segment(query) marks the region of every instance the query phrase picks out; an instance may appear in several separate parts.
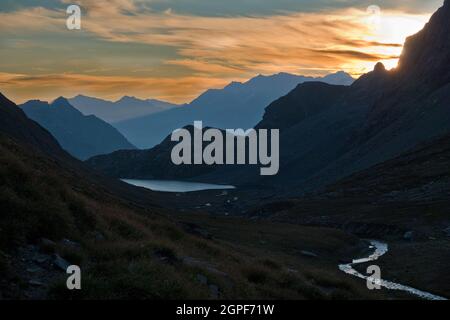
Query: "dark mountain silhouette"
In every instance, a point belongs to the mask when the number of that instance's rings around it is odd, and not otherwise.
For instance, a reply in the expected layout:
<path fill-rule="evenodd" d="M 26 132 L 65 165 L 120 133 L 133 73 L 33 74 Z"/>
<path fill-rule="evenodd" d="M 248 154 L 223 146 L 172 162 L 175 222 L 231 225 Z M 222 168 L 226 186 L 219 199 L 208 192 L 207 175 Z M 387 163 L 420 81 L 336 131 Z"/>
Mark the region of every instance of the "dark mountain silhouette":
<path fill-rule="evenodd" d="M 85 116 L 71 105 L 65 98 L 59 98 L 50 104 L 46 102 L 31 100 L 19 107 L 26 113 L 28 117 L 36 121 L 52 133 L 63 148 L 76 157 L 80 159 L 86 159 L 95 155 L 108 153 L 122 149 L 135 149 L 114 127 L 94 116 Z"/>
<path fill-rule="evenodd" d="M 171 136 L 168 136 L 158 145 L 151 149 L 143 150 L 120 150 L 107 155 L 99 155 L 86 160 L 86 164 L 105 174 L 115 178 L 142 179 L 190 179 L 201 175 L 211 173 L 220 168 L 217 166 L 197 165 L 193 166 L 189 165 L 173 165 L 171 158 L 171 154 L 172 148 L 179 142 L 171 142 Z M 192 125 L 183 127 L 193 135 L 194 128 Z M 209 128 L 204 126 L 203 131 Z M 191 151 L 194 155 L 193 145 Z"/>
<path fill-rule="evenodd" d="M 18 108 L 15 104 L 0 93 L 0 127 L 2 133 L 39 150 L 45 154 L 50 154 L 56 157 L 64 158 L 69 156 L 65 151 L 61 149 L 60 145 L 48 131 L 32 120 L 30 120 L 22 110 Z"/>
<path fill-rule="evenodd" d="M 93 115 L 111 124 L 118 122 L 149 115 L 169 110 L 180 106 L 155 99 L 150 99 L 144 100 L 133 97 L 125 96 L 114 102 L 96 98 L 80 95 L 67 100 L 73 106 L 85 115 Z"/>
<path fill-rule="evenodd" d="M 195 179 L 202 181 L 224 183 L 238 185 L 263 185 L 284 188 L 286 193 L 296 193 L 316 189 L 358 171 L 395 157 L 423 142 L 450 133 L 450 115 L 448 108 L 450 104 L 449 62 L 450 6 L 448 0 L 436 13 L 422 31 L 408 39 L 398 68 L 388 72 L 381 63 L 377 64 L 372 72 L 362 76 L 350 86 L 335 86 L 317 82 L 305 83 L 299 85 L 287 95 L 271 103 L 266 109 L 263 119 L 255 128 L 277 128 L 281 129 L 280 144 L 280 172 L 276 177 L 261 178 L 255 170 L 244 167 L 221 167 L 205 174 L 203 170 Z M 101 158 L 108 163 L 108 156 Z"/>
<path fill-rule="evenodd" d="M 383 200 L 387 202 L 398 201 L 448 201 L 450 192 L 450 173 L 448 169 L 450 162 L 450 135 L 446 135 L 426 143 L 422 144 L 395 158 L 356 173 L 345 178 L 332 185 L 328 186 L 325 193 L 333 198 L 358 198 L 362 199 L 367 198 L 377 198 L 377 202 Z"/>
<path fill-rule="evenodd" d="M 321 275 L 314 276 L 312 271 L 329 272 L 335 270 L 335 264 L 324 260 L 321 267 L 300 263 L 288 264 L 303 271 L 298 275 L 291 275 L 289 279 L 302 285 L 293 289 L 278 283 L 257 283 L 249 276 L 242 276 L 256 261 L 250 244 L 239 243 L 239 250 L 225 242 L 212 239 L 208 232 L 194 223 L 174 221 L 173 211 L 154 205 L 160 195 L 97 175 L 89 171 L 83 164 L 64 151 L 47 131 L 31 120 L 13 103 L 0 94 L 0 215 L 0 269 L 2 273 L 0 284 L 0 299 L 74 299 L 73 291 L 66 290 L 66 267 L 75 263 L 83 269 L 83 289 L 77 293 L 76 299 L 191 299 L 218 298 L 218 289 L 222 299 L 261 299 L 269 297 L 276 299 L 287 297 L 299 299 L 310 297 L 325 299 L 331 297 L 327 291 L 323 293 L 311 283 L 319 282 Z M 293 242 L 305 244 L 312 250 L 357 250 L 358 240 L 337 230 L 329 231 L 288 225 L 287 229 Z M 361 292 L 344 279 L 339 279 L 340 291 L 346 297 L 361 298 Z M 263 258 L 274 260 L 291 254 L 278 246 L 271 253 L 265 249 Z M 207 279 L 219 283 L 216 287 L 200 284 L 193 270 Z M 279 276 L 279 270 L 268 267 L 264 274 L 274 278 Z M 259 226 L 246 224 L 245 233 L 255 233 Z M 337 261 L 340 254 L 333 254 L 332 261 Z M 285 235 L 278 225 L 279 234 L 285 239 Z M 324 238 L 330 245 L 324 246 Z"/>
<path fill-rule="evenodd" d="M 407 39 L 398 69 L 387 71 L 382 64 L 377 64 L 373 71 L 363 76 L 347 89 L 334 88 L 332 94 L 329 87 L 312 83 L 299 85 L 294 91 L 270 105 L 267 109 L 263 120 L 256 128 L 281 128 L 281 167 L 279 175 L 260 183 L 281 186 L 289 186 L 295 192 L 315 189 L 355 172 L 397 156 L 423 142 L 450 133 L 450 83 L 449 79 L 450 61 L 449 33 L 450 29 L 450 3 L 447 1 L 433 16 L 421 32 Z M 226 176 L 240 182 L 239 174 Z M 244 183 L 250 183 L 259 177 L 254 176 Z M 219 178 L 211 175 L 212 180 Z M 332 99 L 323 98 L 330 95 Z"/>
<path fill-rule="evenodd" d="M 140 148 L 149 148 L 158 144 L 170 133 L 174 130 L 192 124 L 197 120 L 203 121 L 203 125 L 222 129 L 235 128 L 241 128 L 246 129 L 254 127 L 262 118 L 266 106 L 273 100 L 286 94 L 300 83 L 312 81 L 320 81 L 332 84 L 338 84 L 349 85 L 355 80 L 343 71 L 320 78 L 306 77 L 283 73 L 270 76 L 258 76 L 244 83 L 234 82 L 222 89 L 210 89 L 185 106 L 156 114 L 114 124 L 131 142 Z"/>

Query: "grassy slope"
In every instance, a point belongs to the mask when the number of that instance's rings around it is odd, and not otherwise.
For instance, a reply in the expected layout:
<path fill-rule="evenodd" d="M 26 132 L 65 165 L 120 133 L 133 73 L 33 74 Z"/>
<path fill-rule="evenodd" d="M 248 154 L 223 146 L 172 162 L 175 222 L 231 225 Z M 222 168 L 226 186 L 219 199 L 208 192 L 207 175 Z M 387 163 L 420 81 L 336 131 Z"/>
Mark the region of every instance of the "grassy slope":
<path fill-rule="evenodd" d="M 83 291 L 71 293 L 65 289 L 65 273 L 57 273 L 43 285 L 50 288 L 44 295 L 33 297 L 78 298 L 164 299 L 185 298 L 210 298 L 214 296 L 208 286 L 212 284 L 219 287 L 220 298 L 359 298 L 367 294 L 360 284 L 344 276 L 338 277 L 326 267 L 319 269 L 301 259 L 296 261 L 287 260 L 288 253 L 278 254 L 276 246 L 262 253 L 249 244 L 253 239 L 242 239 L 242 244 L 238 246 L 224 239 L 206 239 L 186 232 L 181 225 L 168 218 L 169 213 L 161 209 L 146 209 L 138 208 L 104 192 L 102 188 L 75 171 L 69 171 L 60 167 L 57 162 L 4 136 L 0 136 L 0 204 L 2 208 L 0 218 L 0 270 L 4 276 L 0 282 L 0 293 L 2 298 L 26 298 L 31 286 L 24 277 L 27 259 L 20 260 L 22 249 L 31 243 L 42 252 L 56 252 L 71 263 L 80 264 L 83 272 Z M 342 240 L 333 246 L 348 246 L 353 244 L 354 239 L 338 235 L 333 235 Z M 64 237 L 80 244 L 79 248 L 64 245 L 61 241 Z M 51 239 L 56 243 L 45 246 L 38 243 L 41 238 Z M 315 240 L 308 240 L 308 249 L 315 250 Z M 206 284 L 199 281 L 199 274 L 208 279 Z M 241 233 L 250 235 L 252 230 L 244 228 Z M 291 232 L 302 234 L 302 227 Z M 307 236 L 300 236 L 299 240 L 306 240 Z M 318 241 L 319 248 L 324 242 Z"/>
<path fill-rule="evenodd" d="M 340 227 L 364 237 L 384 239 L 390 243 L 390 252 L 380 260 L 386 278 L 445 296 L 450 298 L 450 282 L 448 270 L 450 263 L 450 237 L 445 230 L 450 226 L 449 203 L 448 196 L 450 192 L 450 175 L 448 169 L 450 158 L 450 135 L 418 147 L 396 158 L 353 175 L 331 186 L 323 193 L 309 196 L 302 199 L 287 201 L 288 205 L 266 205 L 257 209 L 254 213 L 269 215 L 271 219 L 302 224 Z M 406 240 L 404 236 L 408 232 L 412 232 L 412 238 Z"/>

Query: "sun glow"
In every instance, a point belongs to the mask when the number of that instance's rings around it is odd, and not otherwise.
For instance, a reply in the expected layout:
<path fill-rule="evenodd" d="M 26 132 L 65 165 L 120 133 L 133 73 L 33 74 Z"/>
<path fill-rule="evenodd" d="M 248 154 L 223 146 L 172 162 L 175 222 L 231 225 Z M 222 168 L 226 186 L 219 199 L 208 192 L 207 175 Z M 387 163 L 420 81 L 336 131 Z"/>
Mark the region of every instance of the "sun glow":
<path fill-rule="evenodd" d="M 387 69 L 391 69 L 396 68 L 405 42 L 406 38 L 416 33 L 421 30 L 429 19 L 431 15 L 416 15 L 394 12 L 387 12 L 379 11 L 373 9 L 367 11 L 367 16 L 362 18 L 362 22 L 367 26 L 368 33 L 361 39 L 374 45 L 366 48 L 366 52 L 384 56 L 387 58 L 381 60 Z M 376 62 L 360 62 L 354 66 L 355 74 L 361 74 L 372 70 Z"/>

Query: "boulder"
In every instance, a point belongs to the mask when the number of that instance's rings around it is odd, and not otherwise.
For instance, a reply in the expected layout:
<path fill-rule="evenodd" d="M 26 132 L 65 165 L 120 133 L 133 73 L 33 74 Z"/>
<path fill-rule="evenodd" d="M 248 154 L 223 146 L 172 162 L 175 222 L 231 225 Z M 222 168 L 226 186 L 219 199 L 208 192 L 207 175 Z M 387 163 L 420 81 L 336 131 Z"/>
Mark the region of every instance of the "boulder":
<path fill-rule="evenodd" d="M 414 239 L 414 232 L 412 231 L 408 231 L 403 235 L 403 239 L 409 241 L 415 240 Z"/>
<path fill-rule="evenodd" d="M 302 252 L 301 250 L 301 253 L 302 255 L 307 257 L 314 258 L 318 257 L 318 255 L 312 252 L 303 250 Z"/>
<path fill-rule="evenodd" d="M 197 281 L 203 285 L 207 285 L 208 284 L 208 280 L 207 277 L 201 274 L 197 274 L 196 277 Z"/>
<path fill-rule="evenodd" d="M 58 255 L 56 254 L 55 253 L 53 262 L 54 266 L 63 271 L 66 272 L 68 267 L 70 266 L 70 263 Z"/>
<path fill-rule="evenodd" d="M 209 288 L 211 296 L 214 299 L 218 299 L 220 295 L 219 287 L 215 285 L 211 284 L 210 286 L 209 284 Z"/>

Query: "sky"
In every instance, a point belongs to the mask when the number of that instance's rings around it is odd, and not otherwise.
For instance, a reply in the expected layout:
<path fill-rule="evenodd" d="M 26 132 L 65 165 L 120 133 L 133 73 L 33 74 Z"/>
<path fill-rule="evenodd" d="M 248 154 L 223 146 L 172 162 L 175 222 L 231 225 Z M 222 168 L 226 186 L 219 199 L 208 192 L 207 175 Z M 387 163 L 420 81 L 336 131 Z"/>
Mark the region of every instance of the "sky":
<path fill-rule="evenodd" d="M 71 97 L 80 94 L 115 100 L 125 95 L 183 103 L 190 101 L 209 88 L 220 88 L 232 81 L 245 81 L 259 74 L 268 75 L 283 72 L 312 76 L 319 76 L 343 70 L 356 77 L 371 70 L 378 61 L 382 61 L 388 69 L 396 66 L 406 37 L 419 31 L 432 15 L 442 4 L 444 0 L 382 0 L 374 1 L 333 0 L 77 0 L 1 0 L 0 8 L 0 91 L 19 104 L 30 99 L 52 100 L 59 96 Z M 82 9 L 81 30 L 70 30 L 66 28 L 67 6 L 77 3 Z"/>

